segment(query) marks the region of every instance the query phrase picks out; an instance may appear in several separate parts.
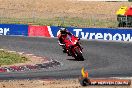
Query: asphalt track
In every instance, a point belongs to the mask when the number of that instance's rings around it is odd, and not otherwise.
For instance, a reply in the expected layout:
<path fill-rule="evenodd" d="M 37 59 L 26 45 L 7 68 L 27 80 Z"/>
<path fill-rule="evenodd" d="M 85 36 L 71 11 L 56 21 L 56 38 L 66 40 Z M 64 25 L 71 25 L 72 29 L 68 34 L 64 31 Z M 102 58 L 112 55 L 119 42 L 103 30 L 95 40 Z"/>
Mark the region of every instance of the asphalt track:
<path fill-rule="evenodd" d="M 61 64 L 61 66 L 44 70 L 33 71 L 23 72 L 16 72 L 4 73 L 0 73 L 0 79 L 16 79 L 35 78 L 73 78 L 77 77 L 81 75 L 81 68 L 84 67 L 88 70 L 90 78 L 91 77 L 127 77 L 132 76 L 132 43 L 111 42 L 106 42 L 100 41 L 102 42 L 96 41 L 92 41 L 82 40 L 80 41 L 84 49 L 83 50 L 83 55 L 85 59 L 84 61 L 75 61 L 72 57 L 65 55 L 67 54 L 62 53 L 61 47 L 58 45 L 57 40 L 56 38 L 50 39 L 52 38 L 44 38 L 26 37 L 0 36 L 0 48 L 4 49 L 13 50 L 20 52 L 31 53 L 39 56 L 46 57 L 50 60 L 53 59 L 59 61 Z"/>

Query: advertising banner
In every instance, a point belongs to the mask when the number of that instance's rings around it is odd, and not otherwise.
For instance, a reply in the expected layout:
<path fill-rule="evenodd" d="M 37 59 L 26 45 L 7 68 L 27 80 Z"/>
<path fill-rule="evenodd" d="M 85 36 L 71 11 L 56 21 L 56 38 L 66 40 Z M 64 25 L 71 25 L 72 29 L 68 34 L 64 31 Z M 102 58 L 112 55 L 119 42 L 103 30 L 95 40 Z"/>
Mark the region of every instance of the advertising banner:
<path fill-rule="evenodd" d="M 12 24 L 0 24 L 0 35 L 12 35 L 23 36 L 27 36 L 28 34 L 28 25 Z"/>
<path fill-rule="evenodd" d="M 50 37 L 50 35 L 48 30 L 48 26 L 31 26 L 31 24 L 28 28 L 28 36 L 32 37 L 31 36 L 38 37 L 42 36 L 41 37 L 43 36 L 44 37 Z"/>
<path fill-rule="evenodd" d="M 67 27 L 68 30 L 76 36 L 83 39 L 94 40 L 106 40 L 123 41 L 132 41 L 132 29 L 125 29 L 109 28 L 81 28 L 71 27 Z M 33 36 L 38 37 L 36 36 L 49 37 L 57 37 L 57 32 L 59 31 L 60 27 L 56 26 L 33 26 L 29 25 L 28 27 L 28 25 L 12 24 L 0 24 L 0 35 L 8 35 L 25 36 Z"/>
<path fill-rule="evenodd" d="M 82 28 L 68 27 L 67 29 L 74 34 L 74 35 L 79 37 L 83 39 L 94 40 L 108 40 L 123 41 L 132 41 L 132 30 L 130 29 L 122 29 L 112 28 L 114 29 L 110 28 Z M 57 34 L 57 33 L 59 29 L 59 27 L 51 26 L 51 28 L 53 36 L 55 36 L 56 38 Z"/>

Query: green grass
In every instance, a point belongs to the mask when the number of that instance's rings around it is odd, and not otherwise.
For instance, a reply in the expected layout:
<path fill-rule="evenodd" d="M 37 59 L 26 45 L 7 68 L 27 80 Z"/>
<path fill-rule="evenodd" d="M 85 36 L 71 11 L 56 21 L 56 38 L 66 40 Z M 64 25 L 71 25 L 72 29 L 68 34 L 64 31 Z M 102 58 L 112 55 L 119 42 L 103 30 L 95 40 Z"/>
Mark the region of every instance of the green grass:
<path fill-rule="evenodd" d="M 47 19 L 41 18 L 42 19 L 38 18 L 18 18 L 20 19 L 16 18 L 0 18 L 0 22 L 2 23 L 11 24 L 28 24 L 37 25 L 41 25 L 56 26 L 61 26 L 59 25 L 64 26 L 68 26 L 83 27 L 103 27 L 110 28 L 108 27 L 112 28 L 110 27 L 114 28 L 117 27 L 117 22 L 116 20 L 106 19 L 108 20 L 104 19 L 100 19 L 102 20 L 96 19 L 94 19 L 94 20 L 90 18 L 87 18 L 83 19 L 85 18 L 75 17 L 62 17 L 64 18 L 59 17 L 56 17 Z"/>
<path fill-rule="evenodd" d="M 23 63 L 29 60 L 28 59 L 28 58 L 25 57 L 18 54 L 9 52 L 2 50 L 0 50 L 0 65 L 9 65 L 17 63 Z"/>

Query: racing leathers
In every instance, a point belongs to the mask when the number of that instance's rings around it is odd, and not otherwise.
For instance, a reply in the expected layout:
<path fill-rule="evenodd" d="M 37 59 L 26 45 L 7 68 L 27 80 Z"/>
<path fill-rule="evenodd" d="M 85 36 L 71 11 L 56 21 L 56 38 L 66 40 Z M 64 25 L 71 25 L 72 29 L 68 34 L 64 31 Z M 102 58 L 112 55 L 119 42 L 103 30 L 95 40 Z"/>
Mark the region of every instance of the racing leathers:
<path fill-rule="evenodd" d="M 68 35 L 73 36 L 71 35 L 73 34 L 68 31 L 67 30 L 65 35 L 62 35 L 61 32 L 58 36 L 58 41 L 60 46 L 62 46 L 63 50 L 64 53 L 68 52 L 66 48 L 65 43 L 64 41 L 67 36 Z"/>

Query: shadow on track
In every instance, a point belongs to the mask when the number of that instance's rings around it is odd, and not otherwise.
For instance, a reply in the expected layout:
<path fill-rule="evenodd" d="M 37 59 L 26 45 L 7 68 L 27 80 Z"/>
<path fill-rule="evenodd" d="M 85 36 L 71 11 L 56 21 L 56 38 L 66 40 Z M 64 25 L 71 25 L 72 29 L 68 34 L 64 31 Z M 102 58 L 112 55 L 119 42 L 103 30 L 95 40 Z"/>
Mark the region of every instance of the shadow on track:
<path fill-rule="evenodd" d="M 65 60 L 74 61 L 81 61 L 81 60 L 71 59 L 67 59 Z M 86 59 L 83 60 L 84 62 L 85 60 Z"/>

